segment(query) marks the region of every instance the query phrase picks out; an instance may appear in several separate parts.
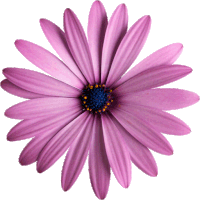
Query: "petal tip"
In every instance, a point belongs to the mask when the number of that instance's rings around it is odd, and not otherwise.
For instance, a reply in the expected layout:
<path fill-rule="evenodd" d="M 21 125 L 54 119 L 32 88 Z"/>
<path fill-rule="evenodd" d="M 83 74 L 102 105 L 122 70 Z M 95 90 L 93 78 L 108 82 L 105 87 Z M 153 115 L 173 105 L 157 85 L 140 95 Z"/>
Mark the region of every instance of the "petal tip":
<path fill-rule="evenodd" d="M 1 81 L 0 85 L 3 90 L 4 88 L 4 84 L 6 83 L 6 79 L 2 80 L 4 81 Z"/>
<path fill-rule="evenodd" d="M 102 2 L 98 0 L 97 0 L 93 2 L 92 6 L 95 5 L 102 5 Z"/>
<path fill-rule="evenodd" d="M 126 189 L 130 186 L 130 182 L 126 183 L 124 183 L 123 188 L 127 188 Z"/>
<path fill-rule="evenodd" d="M 193 100 L 193 103 L 190 105 L 195 104 L 200 100 L 200 96 L 198 94 L 194 93 L 193 92 L 194 96 L 193 98 L 191 96 L 191 102 Z"/>
<path fill-rule="evenodd" d="M 182 43 L 176 42 L 178 43 L 173 43 L 170 45 L 168 45 L 180 51 L 181 53 L 183 49 L 183 47 L 184 47 Z"/>
<path fill-rule="evenodd" d="M 37 172 L 40 173 L 44 172 L 45 171 L 44 167 L 41 166 L 40 162 L 37 161 L 36 168 Z"/>
<path fill-rule="evenodd" d="M 9 110 L 8 108 L 7 110 L 5 110 L 4 114 L 6 117 L 10 117 Z"/>
<path fill-rule="evenodd" d="M 127 7 L 125 3 L 123 3 L 119 5 L 118 6 L 116 10 L 120 10 L 120 12 L 127 12 Z"/>
<path fill-rule="evenodd" d="M 64 192 L 65 190 L 65 192 L 69 190 L 70 189 L 69 186 L 68 187 L 62 179 L 61 185 Z"/>
<path fill-rule="evenodd" d="M 151 16 L 150 15 L 146 15 L 143 17 L 145 22 L 146 22 L 147 26 L 150 26 L 151 24 Z"/>
<path fill-rule="evenodd" d="M 128 11 L 127 7 L 125 3 L 122 3 L 121 6 L 126 13 L 128 12 Z"/>
<path fill-rule="evenodd" d="M 19 160 L 20 165 L 24 166 L 27 165 L 23 158 L 22 158 L 20 155 Z"/>
<path fill-rule="evenodd" d="M 64 14 L 71 14 L 72 12 L 73 11 L 69 8 L 66 8 L 64 12 Z"/>
<path fill-rule="evenodd" d="M 149 175 L 152 177 L 157 177 L 158 175 L 158 169 L 157 168 L 152 171 L 151 172 Z"/>
<path fill-rule="evenodd" d="M 7 141 L 12 141 L 12 138 L 8 133 L 7 137 Z"/>
<path fill-rule="evenodd" d="M 4 68 L 2 71 L 3 75 L 5 76 L 8 69 L 9 68 Z M 2 80 L 2 82 L 3 82 L 3 81 Z"/>
<path fill-rule="evenodd" d="M 25 41 L 26 43 L 26 41 L 21 39 L 17 39 L 16 41 L 15 39 L 14 45 L 15 43 L 15 47 L 19 50 L 17 51 L 20 51 L 20 47 L 22 46 Z"/>
<path fill-rule="evenodd" d="M 184 47 L 182 43 L 176 43 L 179 45 L 180 49 L 184 49 L 182 48 Z"/>
<path fill-rule="evenodd" d="M 151 20 L 151 16 L 150 15 L 146 15 L 143 17 L 147 20 Z"/>
<path fill-rule="evenodd" d="M 47 23 L 47 20 L 43 18 L 42 17 L 39 21 L 40 25 L 43 26 L 46 21 Z"/>
<path fill-rule="evenodd" d="M 188 66 L 184 66 L 186 67 L 188 71 L 192 71 L 194 70 L 190 67 Z"/>
<path fill-rule="evenodd" d="M 17 39 L 17 41 L 16 39 L 14 43 L 16 47 L 18 46 L 21 40 L 20 39 Z"/>
<path fill-rule="evenodd" d="M 166 155 L 170 155 L 169 156 L 174 154 L 174 150 L 172 148 L 170 149 L 169 150 Z"/>

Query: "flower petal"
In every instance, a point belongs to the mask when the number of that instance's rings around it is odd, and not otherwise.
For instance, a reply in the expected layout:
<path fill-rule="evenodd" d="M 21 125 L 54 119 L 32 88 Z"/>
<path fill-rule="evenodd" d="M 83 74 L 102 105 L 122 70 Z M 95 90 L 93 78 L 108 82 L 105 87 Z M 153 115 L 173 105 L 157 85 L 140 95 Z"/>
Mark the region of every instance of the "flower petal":
<path fill-rule="evenodd" d="M 139 118 L 143 119 L 144 122 L 147 122 L 151 124 L 155 129 L 156 130 L 163 133 L 174 135 L 184 135 L 190 133 L 191 131 L 188 125 L 178 118 L 168 113 L 158 109 L 149 107 L 142 106 L 126 103 L 122 103 L 121 105 L 120 103 L 120 108 L 126 111 Z"/>
<path fill-rule="evenodd" d="M 26 146 L 21 153 L 19 159 L 20 164 L 23 165 L 29 165 L 37 161 L 38 156 L 41 151 L 49 140 L 57 133 L 55 132 L 60 130 L 55 128 L 51 129 L 50 128 L 47 132 L 46 130 L 47 135 L 38 136 L 32 139 Z"/>
<path fill-rule="evenodd" d="M 114 90 L 118 94 L 116 95 L 121 96 L 125 94 L 129 94 L 135 92 L 137 92 L 153 88 L 161 86 L 177 80 L 182 78 L 192 72 L 192 69 L 186 66 L 178 65 L 169 65 L 165 66 L 160 66 L 148 69 L 138 74 L 127 81 L 123 83 Z"/>
<path fill-rule="evenodd" d="M 181 53 L 183 49 L 183 45 L 179 43 L 176 43 L 169 45 L 158 50 L 150 55 L 135 66 L 128 72 L 117 82 L 112 86 L 115 87 L 116 87 L 120 85 L 124 82 L 143 71 L 153 67 L 164 65 L 170 65 L 174 63 L 177 59 Z"/>
<path fill-rule="evenodd" d="M 38 67 L 52 76 L 63 82 L 67 84 L 72 85 L 77 88 L 81 89 L 83 88 L 83 84 L 79 78 L 60 60 L 48 51 L 41 47 L 37 45 L 27 41 L 23 40 L 16 40 L 15 44 L 20 53 L 32 63 Z"/>
<path fill-rule="evenodd" d="M 89 155 L 89 168 L 90 178 L 93 190 L 96 195 L 99 199 L 104 199 L 106 196 L 108 191 L 110 180 L 110 167 L 106 153 L 104 142 L 103 135 L 101 120 L 100 115 L 95 118 L 94 124 L 94 128 L 95 128 L 91 143 Z"/>
<path fill-rule="evenodd" d="M 196 93 L 185 90 L 178 89 L 172 88 L 159 88 L 155 89 L 151 89 L 138 92 L 123 96 L 119 97 L 124 103 L 137 104 L 156 108 L 162 110 L 171 110 L 183 108 L 194 104 L 199 101 L 199 97 Z"/>
<path fill-rule="evenodd" d="M 157 166 L 155 160 L 153 156 L 147 147 L 146 147 L 139 142 L 132 136 L 120 125 L 118 121 L 113 119 L 113 121 L 121 134 L 126 143 L 127 146 L 130 154 L 130 157 L 133 163 L 140 169 L 145 173 L 151 176 L 157 176 L 158 171 Z"/>
<path fill-rule="evenodd" d="M 68 85 L 49 76 L 31 70 L 16 68 L 7 68 L 3 70 L 3 74 L 5 75 L 7 79 L 17 86 L 29 91 L 32 92 L 44 95 L 52 96 L 69 97 L 79 97 L 81 93 L 81 91 Z"/>
<path fill-rule="evenodd" d="M 67 42 L 65 38 L 65 33 L 56 25 L 50 21 L 45 19 L 40 19 L 40 24 L 43 31 L 45 35 L 49 42 L 58 54 L 60 57 L 73 73 L 74 73 L 86 86 L 87 82 L 83 75 L 79 69 L 72 56 L 68 46 Z"/>
<path fill-rule="evenodd" d="M 80 106 L 80 102 L 79 99 L 73 98 L 50 97 L 49 97 L 45 98 L 34 99 L 28 100 L 15 105 L 6 110 L 5 115 L 10 118 L 19 119 L 27 119 L 43 117 L 57 114 L 63 111 L 67 112 L 73 108 L 78 107 Z"/>
<path fill-rule="evenodd" d="M 19 97 L 30 99 L 39 98 L 43 97 L 43 98 L 47 96 L 39 94 L 38 94 L 28 91 L 25 90 L 15 85 L 8 80 L 6 79 L 2 81 L 1 84 L 2 89 L 3 89 L 9 93 Z"/>
<path fill-rule="evenodd" d="M 39 118 L 27 119 L 20 122 L 12 128 L 9 132 L 7 136 L 7 138 L 9 141 L 13 141 L 25 139 L 33 137 L 37 135 L 41 135 L 42 134 L 46 131 L 48 131 L 49 127 L 53 128 L 55 126 L 62 126 L 63 122 L 65 125 L 67 122 L 67 120 L 71 119 L 71 117 L 75 118 L 76 117 L 82 112 L 80 108 L 78 107 L 71 109 L 66 112 L 62 112 L 52 116 L 48 117 Z"/>
<path fill-rule="evenodd" d="M 54 123 L 50 123 L 44 127 L 40 129 L 40 133 L 36 135 L 36 137 L 29 142 L 23 150 L 20 156 L 19 161 L 22 165 L 27 165 L 31 164 L 37 160 L 40 152 L 41 152 L 45 145 L 49 142 L 52 137 L 56 134 L 65 126 L 78 116 L 80 113 L 80 111 L 75 113 L 65 115 L 63 119 Z M 36 125 L 38 131 L 39 126 Z"/>
<path fill-rule="evenodd" d="M 37 170 L 40 174 L 46 170 L 50 167 L 62 156 L 72 143 L 74 141 L 78 134 L 85 130 L 85 129 L 88 124 L 89 119 L 90 121 L 90 116 L 88 112 L 85 112 L 82 114 L 66 126 L 55 135 L 47 144 L 40 153 L 37 164 Z"/>
<path fill-rule="evenodd" d="M 106 28 L 108 23 L 105 9 L 103 5 L 100 1 L 95 1 L 92 6 L 90 11 L 88 25 L 88 41 L 91 53 L 91 57 L 92 57 L 94 71 L 95 81 L 96 83 L 100 83 L 100 76 L 102 51 L 103 43 L 105 35 Z"/>
<path fill-rule="evenodd" d="M 162 134 L 156 130 L 147 122 L 143 122 L 143 119 L 141 119 L 137 117 L 133 114 L 123 110 L 124 109 L 117 108 L 110 111 L 119 122 L 134 138 L 140 142 L 145 146 L 159 153 L 167 155 L 171 155 L 173 154 L 173 150 L 170 144 Z"/>
<path fill-rule="evenodd" d="M 61 181 L 63 190 L 66 191 L 70 189 L 75 182 L 79 175 L 83 167 L 87 157 L 90 146 L 92 135 L 94 134 L 95 128 L 95 122 L 93 126 L 94 119 L 93 115 L 90 114 L 90 115 L 85 123 L 86 124 L 87 124 L 80 132 L 70 147 L 65 159 L 62 172 L 62 177 Z"/>
<path fill-rule="evenodd" d="M 109 71 L 111 65 L 116 52 L 119 45 L 121 41 L 126 33 L 127 29 L 128 19 L 127 9 L 125 5 L 126 4 L 122 4 L 118 6 L 112 15 L 108 23 L 108 26 L 106 30 L 104 42 L 103 47 L 102 56 L 101 75 L 101 82 L 103 85 L 106 81 Z"/>
<path fill-rule="evenodd" d="M 125 143 L 119 131 L 112 120 L 113 116 L 110 116 L 107 114 L 103 115 L 102 116 L 103 136 L 104 136 L 105 146 L 110 166 L 115 176 L 118 181 L 122 186 L 122 187 L 126 188 L 130 185 L 131 177 L 131 168 L 130 157 Z"/>
<path fill-rule="evenodd" d="M 70 9 L 66 9 L 64 15 L 64 26 L 67 43 L 73 56 L 73 57 L 84 76 L 90 84 L 94 84 L 95 82 L 91 56 L 88 43 L 83 28 L 75 14 Z"/>
<path fill-rule="evenodd" d="M 135 23 L 129 30 L 124 37 L 120 44 L 116 53 L 109 72 L 107 80 L 106 85 L 110 86 L 115 82 L 120 79 L 120 78 L 126 71 L 131 65 L 135 60 L 140 52 L 147 38 L 150 28 L 151 23 L 151 19 L 150 16 L 144 16 Z"/>

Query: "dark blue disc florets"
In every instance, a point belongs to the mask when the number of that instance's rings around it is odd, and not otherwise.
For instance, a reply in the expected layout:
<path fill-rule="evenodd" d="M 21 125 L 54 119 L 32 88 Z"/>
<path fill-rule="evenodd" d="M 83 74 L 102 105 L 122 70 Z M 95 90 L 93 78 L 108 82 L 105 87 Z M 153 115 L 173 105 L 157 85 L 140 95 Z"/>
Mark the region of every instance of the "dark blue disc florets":
<path fill-rule="evenodd" d="M 97 85 L 97 84 L 93 86 L 89 85 L 83 90 L 83 94 L 81 97 L 82 102 L 84 109 L 89 110 L 87 111 L 92 111 L 96 113 L 100 113 L 105 111 L 110 105 L 113 100 L 112 101 L 111 94 L 112 90 L 107 90 L 109 89 L 105 88 L 105 85 Z"/>

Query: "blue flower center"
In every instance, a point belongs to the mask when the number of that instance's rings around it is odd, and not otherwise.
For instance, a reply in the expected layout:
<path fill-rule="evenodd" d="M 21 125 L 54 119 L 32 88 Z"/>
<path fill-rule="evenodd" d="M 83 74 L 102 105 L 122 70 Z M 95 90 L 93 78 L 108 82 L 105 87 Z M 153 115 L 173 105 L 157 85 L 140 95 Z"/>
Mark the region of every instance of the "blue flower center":
<path fill-rule="evenodd" d="M 83 91 L 83 93 L 81 97 L 83 108 L 89 111 L 91 111 L 97 113 L 105 112 L 111 104 L 111 102 L 113 102 L 111 95 L 112 90 L 110 90 L 103 85 L 97 85 L 97 84 L 93 86 L 91 85 L 86 86 L 86 87 Z"/>

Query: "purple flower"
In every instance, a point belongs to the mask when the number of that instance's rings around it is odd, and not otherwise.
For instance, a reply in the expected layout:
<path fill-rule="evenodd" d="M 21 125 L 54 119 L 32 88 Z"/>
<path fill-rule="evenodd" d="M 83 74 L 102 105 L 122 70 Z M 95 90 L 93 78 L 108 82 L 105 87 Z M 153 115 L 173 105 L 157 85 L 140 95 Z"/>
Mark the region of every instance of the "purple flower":
<path fill-rule="evenodd" d="M 151 21 L 149 16 L 145 16 L 140 19 L 127 31 L 128 16 L 125 4 L 119 5 L 108 22 L 105 10 L 101 2 L 95 1 L 92 6 L 89 17 L 88 30 L 88 42 L 81 24 L 75 14 L 68 8 L 64 14 L 64 32 L 53 23 L 45 19 L 41 19 L 40 23 L 43 31 L 48 40 L 63 61 L 59 60 L 51 53 L 39 46 L 24 40 L 17 40 L 15 44 L 18 50 L 31 62 L 55 78 L 37 72 L 24 69 L 12 68 L 7 68 L 2 71 L 7 79 L 1 82 L 2 88 L 12 94 L 29 99 L 6 110 L 5 116 L 23 120 L 9 131 L 7 138 L 11 141 L 33 138 L 22 151 L 19 160 L 22 165 L 27 165 L 37 161 L 37 170 L 41 173 L 50 167 L 68 150 L 62 170 L 62 186 L 65 191 L 71 188 L 78 177 L 89 152 L 89 171 L 92 186 L 97 197 L 101 199 L 105 198 L 108 191 L 111 168 L 119 183 L 126 188 L 130 185 L 131 177 L 131 161 L 144 172 L 151 176 L 157 176 L 157 165 L 149 149 L 165 155 L 173 155 L 173 149 L 162 133 L 176 135 L 184 135 L 189 133 L 190 129 L 184 122 L 165 111 L 182 108 L 194 104 L 199 100 L 199 96 L 192 92 L 177 89 L 157 88 L 158 87 L 177 80 L 189 74 L 193 70 L 186 66 L 173 64 L 181 53 L 183 46 L 178 43 L 167 46 L 157 51 L 142 61 L 125 74 L 140 52 L 147 38 L 150 28 Z"/>

